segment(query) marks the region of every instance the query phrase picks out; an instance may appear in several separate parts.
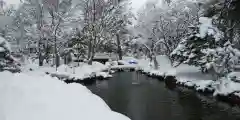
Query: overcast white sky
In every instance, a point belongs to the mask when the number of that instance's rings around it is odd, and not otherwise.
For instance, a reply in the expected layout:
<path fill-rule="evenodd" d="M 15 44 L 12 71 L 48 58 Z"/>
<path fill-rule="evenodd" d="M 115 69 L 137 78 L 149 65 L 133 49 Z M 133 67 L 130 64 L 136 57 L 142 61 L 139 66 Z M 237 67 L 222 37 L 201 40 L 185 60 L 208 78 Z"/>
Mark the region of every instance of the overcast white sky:
<path fill-rule="evenodd" d="M 147 0 L 132 0 L 132 1 L 133 12 L 136 13 L 140 8 L 141 10 L 141 8 Z"/>

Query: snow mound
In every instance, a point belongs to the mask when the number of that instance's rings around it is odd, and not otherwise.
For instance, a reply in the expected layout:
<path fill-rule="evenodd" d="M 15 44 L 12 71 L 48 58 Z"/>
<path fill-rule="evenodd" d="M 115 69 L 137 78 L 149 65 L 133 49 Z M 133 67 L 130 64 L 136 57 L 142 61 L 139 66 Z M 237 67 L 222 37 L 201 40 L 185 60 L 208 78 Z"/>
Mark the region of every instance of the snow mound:
<path fill-rule="evenodd" d="M 237 83 L 230 80 L 226 78 L 223 78 L 217 82 L 216 81 L 214 85 L 215 89 L 214 96 L 219 95 L 225 95 L 225 96 L 235 92 L 239 92 L 240 90 L 240 83 Z"/>
<path fill-rule="evenodd" d="M 206 90 L 204 89 L 209 88 L 209 86 L 213 84 L 214 81 L 212 80 L 197 80 L 199 81 L 195 81 L 196 90 Z"/>
<path fill-rule="evenodd" d="M 240 72 L 232 72 L 228 74 L 227 77 L 233 81 L 238 82 L 240 82 Z"/>
<path fill-rule="evenodd" d="M 99 97 L 95 95 L 89 90 L 85 87 L 79 84 L 68 84 L 46 75 L 44 76 L 30 75 L 22 73 L 14 74 L 7 72 L 1 72 L 0 74 L 1 78 L 0 83 L 0 120 L 98 120 L 131 120 L 125 116 L 118 113 L 112 111 L 104 101 Z"/>
<path fill-rule="evenodd" d="M 99 72 L 95 74 L 97 75 L 95 76 L 102 76 L 104 78 L 109 78 L 113 76 L 106 72 Z"/>

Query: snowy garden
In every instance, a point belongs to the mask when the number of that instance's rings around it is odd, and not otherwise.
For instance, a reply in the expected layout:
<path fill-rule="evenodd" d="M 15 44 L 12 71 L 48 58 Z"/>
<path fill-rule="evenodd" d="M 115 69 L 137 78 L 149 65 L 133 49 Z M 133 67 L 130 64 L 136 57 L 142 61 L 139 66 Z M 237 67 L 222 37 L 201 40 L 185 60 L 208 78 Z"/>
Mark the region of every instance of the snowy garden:
<path fill-rule="evenodd" d="M 137 13 L 133 12 L 130 0 L 22 0 L 16 5 L 10 5 L 6 3 L 9 1 L 0 0 L 0 113 L 0 120 L 93 120 L 97 119 L 104 120 L 130 120 L 129 116 L 127 116 L 112 110 L 103 99 L 88 89 L 86 84 L 92 84 L 99 80 L 107 80 L 114 77 L 115 73 L 122 71 L 138 73 L 163 81 L 167 84 L 171 83 L 175 88 L 182 87 L 205 94 L 212 96 L 214 99 L 223 100 L 229 103 L 240 105 L 240 38 L 239 27 L 240 19 L 238 15 L 240 4 L 238 0 L 218 0 L 214 1 L 208 0 L 204 1 L 200 0 L 150 0 L 145 2 L 143 6 Z"/>

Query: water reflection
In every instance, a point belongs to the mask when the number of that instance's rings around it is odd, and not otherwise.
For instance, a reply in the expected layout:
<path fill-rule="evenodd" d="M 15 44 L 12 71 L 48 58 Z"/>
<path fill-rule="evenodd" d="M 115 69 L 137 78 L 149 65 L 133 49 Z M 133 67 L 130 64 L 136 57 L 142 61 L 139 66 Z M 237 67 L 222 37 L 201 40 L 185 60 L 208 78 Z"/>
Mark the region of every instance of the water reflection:
<path fill-rule="evenodd" d="M 96 87 L 100 89 L 108 89 L 108 81 L 96 81 Z"/>
<path fill-rule="evenodd" d="M 184 113 L 186 116 L 188 120 L 197 120 L 195 119 L 204 120 L 235 120 L 240 119 L 240 116 L 239 109 L 236 110 L 236 109 L 229 106 L 225 104 L 224 106 L 219 105 L 219 104 L 223 104 L 225 103 L 214 102 L 210 102 L 202 100 L 193 92 L 191 91 L 178 91 L 179 98 L 178 96 L 179 104 L 181 104 L 182 105 Z"/>
<path fill-rule="evenodd" d="M 148 78 L 146 76 L 142 75 L 139 76 L 140 85 L 133 85 L 132 83 L 135 77 L 135 73 L 117 73 L 111 80 L 107 81 L 101 81 L 94 85 L 89 87 L 94 93 L 102 97 L 113 110 L 124 114 L 128 116 L 133 120 L 227 120 L 236 120 L 240 119 L 240 113 L 238 109 L 234 110 L 228 106 L 221 106 L 216 102 L 210 102 L 204 101 L 198 97 L 195 93 L 191 91 L 187 91 L 183 89 L 178 89 L 170 90 L 165 86 L 164 82 L 160 82 L 154 79 Z"/>

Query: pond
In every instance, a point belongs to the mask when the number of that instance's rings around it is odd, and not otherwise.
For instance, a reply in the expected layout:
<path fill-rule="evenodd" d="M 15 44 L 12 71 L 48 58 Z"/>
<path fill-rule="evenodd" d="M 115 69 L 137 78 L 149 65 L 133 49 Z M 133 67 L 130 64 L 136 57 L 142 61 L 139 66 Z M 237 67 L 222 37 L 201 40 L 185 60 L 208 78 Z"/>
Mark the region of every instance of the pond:
<path fill-rule="evenodd" d="M 166 87 L 164 82 L 161 82 L 155 79 L 149 78 L 141 74 L 138 81 L 136 81 L 136 77 L 135 72 L 123 72 L 114 74 L 113 78 L 107 81 L 97 81 L 97 83 L 88 87 L 92 92 L 100 96 L 109 105 L 112 110 L 119 112 L 127 116 L 133 120 L 235 120 L 240 119 L 240 112 L 239 108 L 235 107 L 231 107 L 225 104 L 214 101 L 202 99 L 199 95 L 194 92 L 190 90 L 186 90 L 177 88 L 173 90 L 171 90 Z M 132 84 L 136 82 L 141 84 Z"/>

